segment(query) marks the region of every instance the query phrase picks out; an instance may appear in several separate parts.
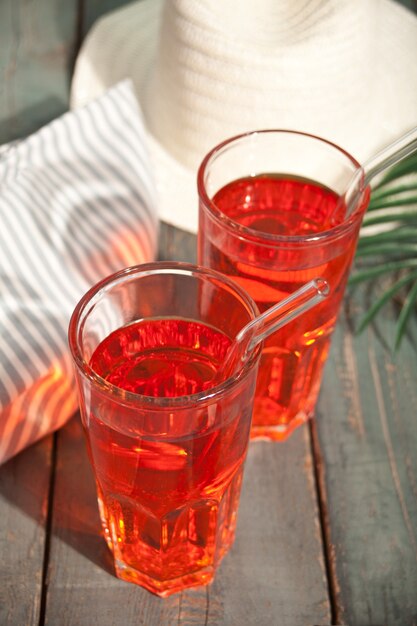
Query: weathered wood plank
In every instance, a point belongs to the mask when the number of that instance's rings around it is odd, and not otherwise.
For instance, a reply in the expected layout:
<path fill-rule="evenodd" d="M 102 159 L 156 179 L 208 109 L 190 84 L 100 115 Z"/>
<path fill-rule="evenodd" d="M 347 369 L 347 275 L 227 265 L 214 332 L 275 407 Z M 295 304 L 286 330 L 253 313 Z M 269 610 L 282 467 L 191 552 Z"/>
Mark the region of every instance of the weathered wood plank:
<path fill-rule="evenodd" d="M 98 623 L 102 626 L 137 625 L 149 626 L 153 624 L 176 624 L 178 620 L 179 597 L 169 598 L 164 601 L 134 585 L 120 581 L 115 577 L 109 551 L 102 536 L 96 501 L 94 480 L 87 455 L 82 429 L 78 417 L 74 417 L 58 434 L 57 462 L 54 501 L 54 508 L 48 577 L 48 586 L 46 602 L 46 625 L 67 624 L 72 626 Z"/>
<path fill-rule="evenodd" d="M 234 625 L 246 624 L 292 626 L 310 626 L 317 623 L 330 624 L 330 608 L 322 553 L 321 536 L 317 507 L 308 429 L 305 425 L 294 433 L 285 444 L 262 442 L 251 442 L 247 460 L 236 539 L 230 558 L 225 560 L 220 573 L 209 592 L 210 596 L 208 624 L 213 626 L 217 624 Z"/>
<path fill-rule="evenodd" d="M 196 235 L 191 234 L 176 228 L 166 223 L 161 223 L 160 227 L 159 244 L 159 260 L 171 260 L 195 263 L 197 258 L 197 239 Z"/>
<path fill-rule="evenodd" d="M 83 34 L 85 35 L 97 19 L 103 15 L 111 11 L 121 7 L 132 1 L 130 0 L 83 0 L 82 7 L 83 14 L 82 25 Z"/>
<path fill-rule="evenodd" d="M 99 622 L 102 626 L 125 624 L 160 625 L 243 625 L 256 623 L 260 625 L 300 626 L 330 622 L 330 612 L 323 561 L 307 428 L 301 429 L 284 446 L 257 442 L 250 445 L 240 509 L 236 543 L 219 568 L 215 581 L 210 587 L 192 590 L 161 600 L 139 587 L 117 580 L 114 575 L 109 553 L 101 536 L 93 480 L 78 419 L 73 419 L 58 435 L 58 456 L 46 609 L 46 624 L 82 624 Z"/>
<path fill-rule="evenodd" d="M 205 589 L 190 590 L 182 594 L 179 624 L 190 626 L 205 624 L 209 626 L 242 626 L 255 624 L 261 626 L 310 626 L 317 623 L 330 624 L 330 608 L 323 562 L 314 483 L 309 448 L 308 428 L 300 428 L 285 444 L 272 444 L 265 442 L 250 443 L 241 498 L 235 544 L 220 566 L 213 584 Z"/>
<path fill-rule="evenodd" d="M 398 0 L 400 3 L 412 11 L 417 13 L 417 0 Z"/>
<path fill-rule="evenodd" d="M 1 0 L 0 9 L 0 144 L 29 134 L 67 109 L 68 101 L 69 80 L 76 38 L 77 2 L 64 0 L 38 0 L 34 3 L 23 0 Z"/>
<path fill-rule="evenodd" d="M 0 543 L 1 565 L 0 588 L 0 625 L 5 626 L 14 626 L 19 625 L 38 626 L 40 616 L 43 567 L 45 546 L 47 510 L 51 465 L 52 437 L 48 437 L 12 459 L 0 468 Z"/>
<path fill-rule="evenodd" d="M 377 325 L 359 337 L 351 336 L 351 326 L 363 308 L 363 296 L 358 291 L 349 301 L 355 311 L 342 317 L 336 331 L 320 398 L 317 425 L 325 467 L 324 479 L 330 528 L 331 551 L 334 555 L 338 606 L 340 618 L 350 624 L 402 626 L 417 624 L 417 435 L 416 420 L 417 398 L 417 320 L 412 320 L 412 328 L 397 357 L 393 358 L 384 338 L 392 345 L 393 328 L 392 309 L 379 316 Z"/>

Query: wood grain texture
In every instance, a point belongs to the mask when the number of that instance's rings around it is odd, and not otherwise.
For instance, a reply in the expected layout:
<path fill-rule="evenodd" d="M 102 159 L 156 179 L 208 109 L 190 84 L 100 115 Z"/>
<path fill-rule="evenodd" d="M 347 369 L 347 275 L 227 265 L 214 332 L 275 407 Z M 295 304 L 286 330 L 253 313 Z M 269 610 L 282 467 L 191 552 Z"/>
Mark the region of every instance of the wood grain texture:
<path fill-rule="evenodd" d="M 135 585 L 120 581 L 115 576 L 109 551 L 102 536 L 97 506 L 94 481 L 87 454 L 82 429 L 77 416 L 58 433 L 57 461 L 51 544 L 48 570 L 45 624 L 56 625 L 81 626 L 98 623 L 102 626 L 117 626 L 121 624 L 147 626 L 154 624 L 176 624 L 178 620 L 179 597 L 162 600 Z"/>
<path fill-rule="evenodd" d="M 229 559 L 225 559 L 211 589 L 207 623 L 213 626 L 219 624 L 238 626 L 242 624 L 293 626 L 309 626 L 316 623 L 330 623 L 330 607 L 323 558 L 308 430 L 304 425 L 286 443 L 252 442 L 249 449 L 240 506 L 236 540 Z"/>
<path fill-rule="evenodd" d="M 34 626 L 39 624 L 41 604 L 43 567 L 45 546 L 47 511 L 51 466 L 52 437 L 48 437 L 0 467 L 0 545 L 1 563 L 0 586 L 0 625 L 5 626 L 15 626 L 19 625 Z"/>
<path fill-rule="evenodd" d="M 197 236 L 183 231 L 163 222 L 160 224 L 159 245 L 159 259 L 166 261 L 172 260 L 185 262 L 196 263 L 197 255 Z"/>
<path fill-rule="evenodd" d="M 29 134 L 67 109 L 69 81 L 76 36 L 77 3 L 73 0 L 38 0 L 34 1 L 16 0 L 1 0 L 0 5 L 0 139 L 0 144 Z"/>
<path fill-rule="evenodd" d="M 351 311 L 342 315 L 335 334 L 319 403 L 317 422 L 320 444 L 325 465 L 324 480 L 330 528 L 330 550 L 333 554 L 338 613 L 347 623 L 363 626 L 415 626 L 417 622 L 417 435 L 416 420 L 417 398 L 417 324 L 414 318 L 410 332 L 395 359 L 385 340 L 392 343 L 394 322 L 392 308 L 379 317 L 378 324 L 359 337 L 352 336 L 351 329 L 364 307 L 366 297 L 373 297 L 368 293 L 357 291 L 350 299 Z"/>
<path fill-rule="evenodd" d="M 114 574 L 110 556 L 100 531 L 93 478 L 86 452 L 80 423 L 76 418 L 60 431 L 58 438 L 56 480 L 46 608 L 46 624 L 83 625 L 87 623 L 99 623 L 103 626 L 126 624 L 184 626 L 200 625 L 237 626 L 252 625 L 309 626 L 314 623 L 330 623 L 330 610 L 325 576 L 307 429 L 300 429 L 285 446 L 257 442 L 251 444 L 247 462 L 235 545 L 220 566 L 214 583 L 206 588 L 192 589 L 163 600 L 134 585 L 117 580 Z"/>
<path fill-rule="evenodd" d="M 245 470 L 235 544 L 222 562 L 212 585 L 204 589 L 190 590 L 182 594 L 178 624 L 190 626 L 199 625 L 250 626 L 254 624 L 261 626 L 310 626 L 315 623 L 330 623 L 330 610 L 322 556 L 321 541 L 315 498 L 315 488 L 312 480 L 308 433 L 305 427 L 299 430 L 285 445 L 254 442 L 250 444 Z"/>

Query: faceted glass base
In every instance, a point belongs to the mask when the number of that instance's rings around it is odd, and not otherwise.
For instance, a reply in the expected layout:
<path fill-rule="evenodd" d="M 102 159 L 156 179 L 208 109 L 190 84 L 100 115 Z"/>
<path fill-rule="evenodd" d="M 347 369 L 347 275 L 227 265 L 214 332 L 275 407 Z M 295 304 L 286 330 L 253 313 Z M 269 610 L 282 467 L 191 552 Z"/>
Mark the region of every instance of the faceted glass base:
<path fill-rule="evenodd" d="M 117 577 L 125 581 L 137 584 L 145 588 L 149 591 L 161 597 L 167 597 L 186 588 L 207 585 L 213 581 L 215 573 L 214 567 L 207 567 L 196 572 L 185 575 L 175 579 L 160 581 L 150 577 L 145 574 L 134 569 L 115 559 L 115 568 Z"/>

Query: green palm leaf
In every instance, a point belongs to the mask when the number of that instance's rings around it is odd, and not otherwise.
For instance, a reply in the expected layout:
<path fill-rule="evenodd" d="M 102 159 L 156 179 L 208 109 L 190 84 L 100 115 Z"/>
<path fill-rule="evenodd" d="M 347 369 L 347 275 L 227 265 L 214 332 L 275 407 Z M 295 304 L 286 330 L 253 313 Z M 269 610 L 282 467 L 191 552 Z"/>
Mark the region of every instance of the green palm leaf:
<path fill-rule="evenodd" d="M 381 179 L 375 186 L 374 189 L 379 189 L 390 183 L 395 180 L 404 176 L 415 174 L 417 171 L 417 153 L 413 153 L 413 154 L 401 161 L 396 165 L 391 168 Z"/>
<path fill-rule="evenodd" d="M 382 296 L 375 301 L 368 311 L 363 317 L 359 324 L 357 331 L 360 333 L 375 317 L 381 308 L 403 287 L 408 283 L 414 280 L 416 281 L 415 285 L 417 285 L 417 270 L 405 276 L 394 283 L 390 288 L 383 292 Z"/>
<path fill-rule="evenodd" d="M 349 282 L 353 285 L 379 277 L 384 275 L 398 272 L 400 270 L 408 269 L 417 267 L 417 258 L 415 259 L 410 259 L 402 261 L 384 262 L 378 266 L 358 271 L 354 273 Z"/>
<path fill-rule="evenodd" d="M 373 211 L 380 209 L 402 206 L 412 205 L 417 204 L 417 196 L 411 196 L 400 198 L 395 197 L 391 200 L 392 196 L 385 196 L 385 198 L 380 198 L 375 200 L 367 209 Z"/>
<path fill-rule="evenodd" d="M 383 187 L 381 188 L 377 188 L 372 191 L 372 199 L 368 207 L 372 209 L 374 204 L 379 200 L 385 197 L 391 197 L 402 194 L 411 192 L 417 190 L 417 182 L 416 184 L 402 185 L 394 188 L 389 188 L 388 190 Z"/>
<path fill-rule="evenodd" d="M 391 222 L 396 224 L 403 223 L 417 223 L 417 211 L 413 210 L 401 211 L 392 210 L 390 211 L 385 211 L 381 214 L 377 214 L 371 213 L 364 216 L 363 222 L 363 226 L 375 225 L 376 224 L 391 223 Z"/>
<path fill-rule="evenodd" d="M 396 329 L 395 345 L 395 349 L 398 349 L 405 331 L 407 323 L 412 313 L 415 314 L 415 307 L 417 300 L 417 281 L 416 281 L 410 291 L 404 303 L 399 316 Z"/>
<path fill-rule="evenodd" d="M 395 242 L 399 243 L 407 241 L 412 242 L 417 242 L 417 226 L 405 226 L 401 225 L 393 229 L 370 235 L 362 235 L 358 242 L 358 250 L 369 245 L 376 245 L 379 243 Z"/>
<path fill-rule="evenodd" d="M 360 257 L 382 255 L 392 255 L 396 257 L 400 256 L 403 257 L 406 255 L 411 257 L 417 255 L 417 243 L 409 243 L 403 242 L 399 245 L 398 241 L 388 242 L 378 242 L 359 247 L 356 254 L 356 258 Z"/>
<path fill-rule="evenodd" d="M 395 330 L 394 349 L 398 351 L 412 315 L 416 314 L 417 306 L 417 151 L 393 167 L 381 178 L 373 190 L 367 213 L 364 217 L 363 226 L 357 248 L 356 258 L 363 263 L 359 264 L 349 281 L 352 286 L 361 283 L 373 284 L 381 292 L 360 322 L 357 331 L 362 332 L 376 317 L 380 310 L 402 290 L 407 292 L 402 304 Z M 368 265 L 362 266 L 365 259 Z M 372 227 L 370 233 L 368 227 Z"/>

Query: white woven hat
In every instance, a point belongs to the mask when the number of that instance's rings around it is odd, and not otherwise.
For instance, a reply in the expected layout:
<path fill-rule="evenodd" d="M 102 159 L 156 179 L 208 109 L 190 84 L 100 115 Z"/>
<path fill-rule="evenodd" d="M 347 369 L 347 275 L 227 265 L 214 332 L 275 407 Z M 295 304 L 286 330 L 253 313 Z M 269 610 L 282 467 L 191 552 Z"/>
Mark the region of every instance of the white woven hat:
<path fill-rule="evenodd" d="M 205 153 L 225 138 L 246 131 L 264 128 L 288 128 L 317 134 L 337 143 L 360 161 L 417 123 L 417 17 L 392 0 L 246 0 L 141 0 L 109 14 L 98 21 L 88 35 L 78 57 L 72 84 L 71 106 L 81 106 L 123 78 L 130 77 L 133 81 L 147 129 L 158 194 L 160 219 L 189 231 L 196 232 L 198 220 L 196 181 L 197 169 Z"/>

